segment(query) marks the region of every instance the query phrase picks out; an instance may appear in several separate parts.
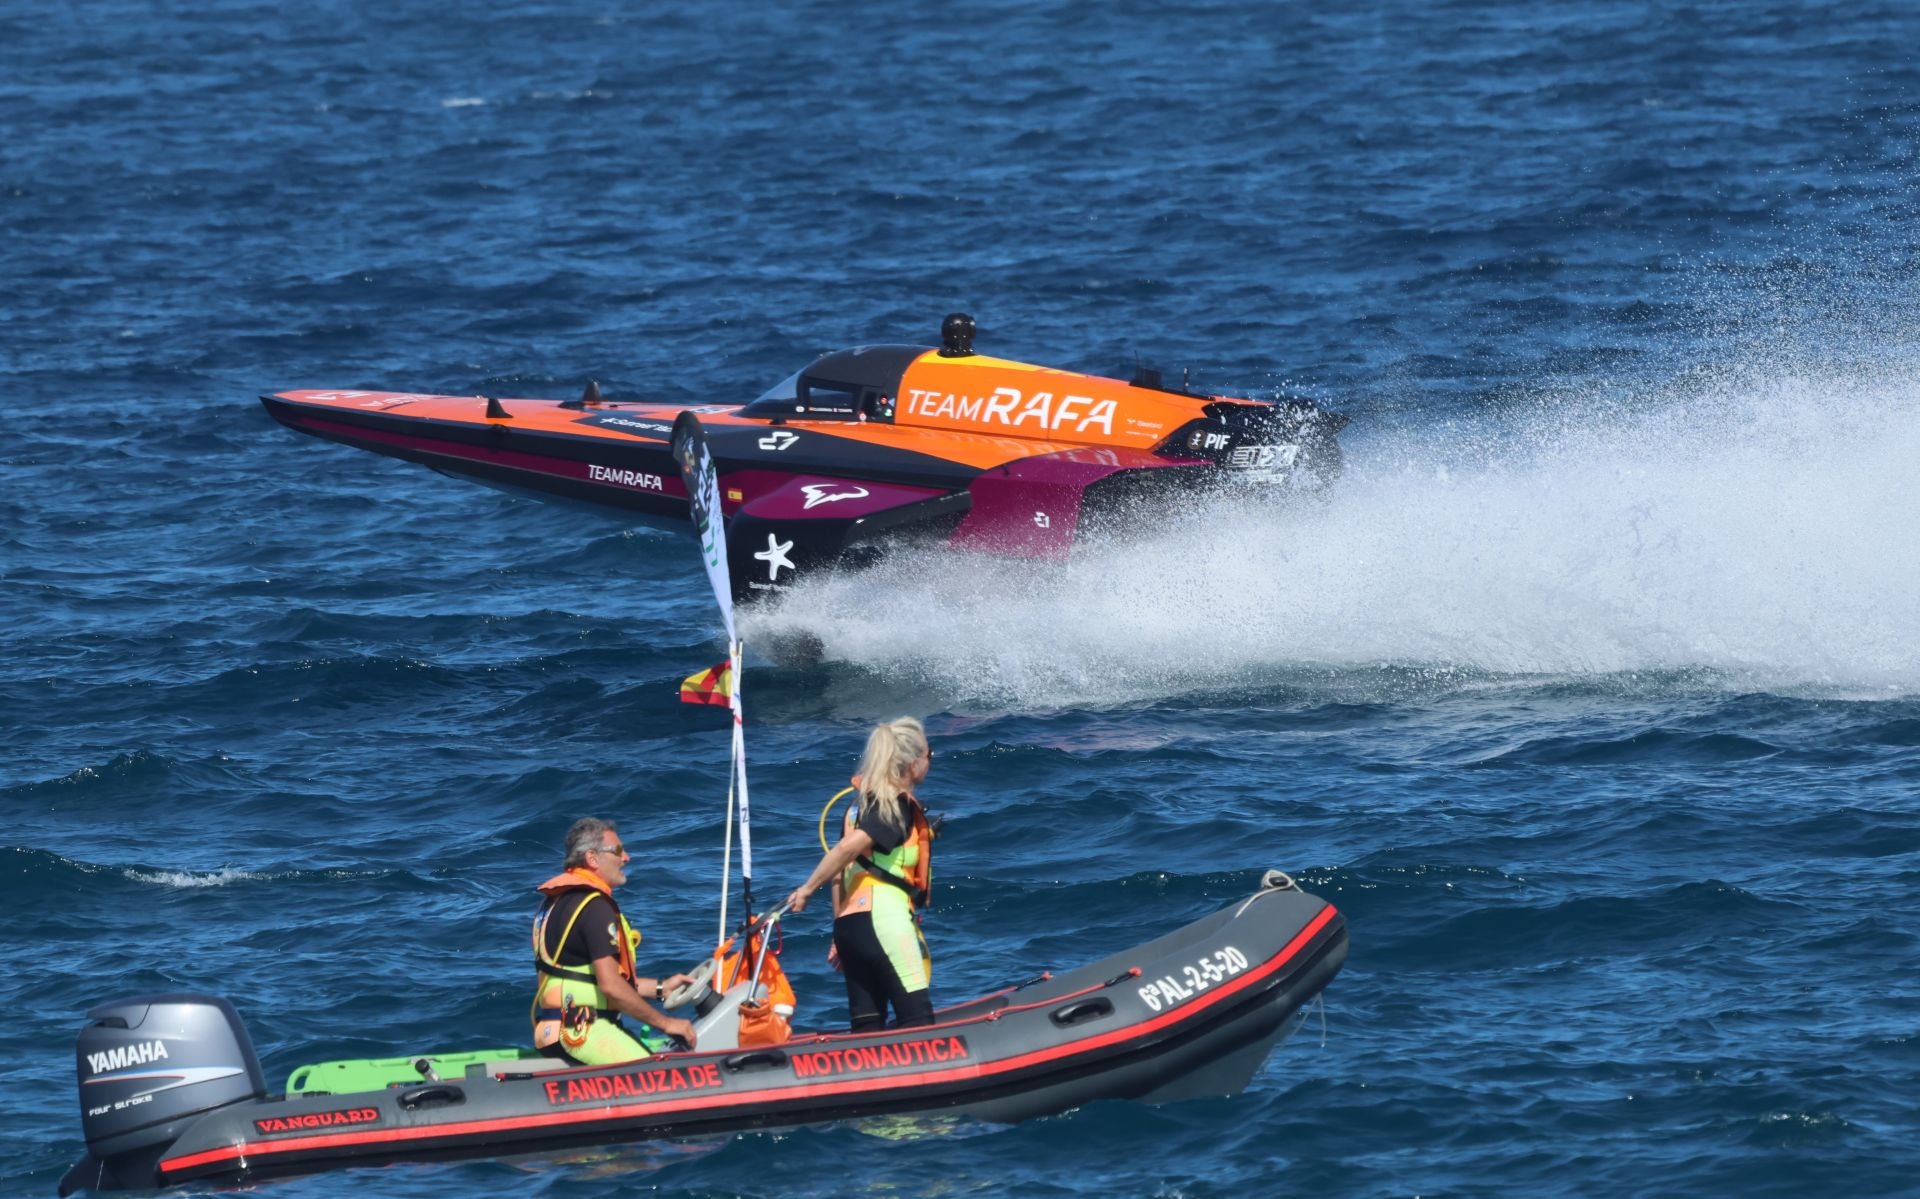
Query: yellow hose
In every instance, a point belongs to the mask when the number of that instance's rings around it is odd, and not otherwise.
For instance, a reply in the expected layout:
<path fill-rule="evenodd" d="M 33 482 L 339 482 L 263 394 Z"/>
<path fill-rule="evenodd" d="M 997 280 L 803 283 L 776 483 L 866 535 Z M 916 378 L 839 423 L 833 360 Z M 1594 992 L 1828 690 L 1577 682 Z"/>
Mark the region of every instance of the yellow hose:
<path fill-rule="evenodd" d="M 823 851 L 830 850 L 831 846 L 828 841 L 826 831 L 828 817 L 835 804 L 842 798 L 853 791 L 854 787 L 850 786 L 844 788 L 829 799 L 822 810 L 819 822 L 818 835 Z"/>

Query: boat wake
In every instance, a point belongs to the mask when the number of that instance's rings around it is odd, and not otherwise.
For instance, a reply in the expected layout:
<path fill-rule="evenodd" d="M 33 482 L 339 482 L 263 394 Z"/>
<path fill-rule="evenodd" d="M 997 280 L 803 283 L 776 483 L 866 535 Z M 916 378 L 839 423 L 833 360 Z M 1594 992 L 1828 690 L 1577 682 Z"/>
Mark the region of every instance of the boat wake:
<path fill-rule="evenodd" d="M 1537 396 L 1480 419 L 1388 431 L 1351 443 L 1348 472 L 1325 505 L 1285 511 L 1228 501 L 1169 516 L 1165 533 L 1144 541 L 1090 547 L 1064 569 L 932 554 L 898 557 L 869 574 L 813 581 L 748 626 L 749 638 L 811 636 L 825 659 L 920 683 L 965 702 L 1043 707 L 1113 704 L 1223 687 L 1376 688 L 1381 679 L 1484 683 L 1491 678 L 1686 679 L 1686 685 L 1879 698 L 1920 689 L 1920 380 L 1882 369 L 1868 377 L 1726 371 L 1632 398 Z"/>
<path fill-rule="evenodd" d="M 236 882 L 261 880 L 270 877 L 262 872 L 243 870 L 231 867 L 225 867 L 215 870 L 205 871 L 157 869 L 153 870 L 129 869 L 122 871 L 127 877 L 137 882 L 153 884 L 176 889 L 193 889 L 224 886 Z"/>

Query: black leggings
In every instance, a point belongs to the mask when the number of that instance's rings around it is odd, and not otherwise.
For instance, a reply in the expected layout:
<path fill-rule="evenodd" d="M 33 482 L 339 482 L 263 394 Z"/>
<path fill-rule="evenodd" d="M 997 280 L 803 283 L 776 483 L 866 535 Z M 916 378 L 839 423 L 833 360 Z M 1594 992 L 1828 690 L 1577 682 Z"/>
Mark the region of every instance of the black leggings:
<path fill-rule="evenodd" d="M 857 912 L 835 919 L 834 938 L 847 987 L 851 1031 L 866 1032 L 884 1028 L 886 1007 L 890 1004 L 895 1016 L 894 1027 L 914 1027 L 934 1024 L 930 986 L 911 992 L 905 990 L 875 932 L 871 912 Z"/>

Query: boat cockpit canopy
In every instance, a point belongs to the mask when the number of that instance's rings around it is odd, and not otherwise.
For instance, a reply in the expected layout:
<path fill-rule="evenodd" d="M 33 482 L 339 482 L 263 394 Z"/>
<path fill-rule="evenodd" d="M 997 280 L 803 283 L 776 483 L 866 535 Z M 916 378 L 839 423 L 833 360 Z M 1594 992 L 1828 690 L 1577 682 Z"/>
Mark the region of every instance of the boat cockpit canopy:
<path fill-rule="evenodd" d="M 888 344 L 858 347 L 830 353 L 775 384 L 741 410 L 741 416 L 779 419 L 892 421 L 901 379 L 909 366 L 928 351 L 930 347 Z"/>

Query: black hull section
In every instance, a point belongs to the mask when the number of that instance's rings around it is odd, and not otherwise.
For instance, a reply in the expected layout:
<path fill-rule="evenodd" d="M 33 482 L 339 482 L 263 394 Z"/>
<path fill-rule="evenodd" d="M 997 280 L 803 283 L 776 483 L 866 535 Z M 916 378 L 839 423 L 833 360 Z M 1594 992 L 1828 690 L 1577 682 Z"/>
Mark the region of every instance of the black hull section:
<path fill-rule="evenodd" d="M 236 1181 L 360 1165 L 515 1154 L 903 1113 L 954 1113 L 1002 1123 L 1033 1118 L 1105 1098 L 1159 1102 L 1238 1092 L 1346 960 L 1345 921 L 1326 903 L 1285 884 L 1264 889 L 1213 915 L 1123 954 L 941 1012 L 934 1027 L 863 1035 L 800 1036 L 778 1049 L 671 1054 L 617 1067 L 549 1070 L 508 1063 L 472 1067 L 465 1078 L 352 1095 L 307 1095 L 249 1100 L 203 1115 L 181 1131 L 139 1183 L 124 1162 L 93 1186 L 165 1185 L 200 1180 Z"/>
<path fill-rule="evenodd" d="M 945 540 L 971 507 L 968 486 L 980 472 L 930 455 L 861 444 L 811 430 L 715 427 L 707 435 L 722 478 L 750 483 L 758 494 L 824 480 L 827 493 L 885 487 L 902 489 L 896 501 L 877 510 L 843 513 L 844 504 L 793 513 L 805 500 L 737 511 L 729 517 L 729 564 L 735 600 L 744 603 L 785 589 L 802 572 L 863 565 L 895 543 Z M 585 509 L 619 522 L 693 536 L 688 499 L 667 436 L 671 426 L 656 420 L 632 422 L 658 428 L 658 439 L 637 433 L 620 440 L 513 427 L 505 422 L 482 424 L 326 408 L 265 394 L 261 402 L 280 424 L 320 439 L 413 463 L 518 496 Z M 763 556 L 782 545 L 778 570 Z"/>
<path fill-rule="evenodd" d="M 662 430 L 657 439 L 637 434 L 624 440 L 514 428 L 509 424 L 442 421 L 372 412 L 346 412 L 264 395 L 259 398 L 269 414 L 288 428 L 339 444 L 424 465 L 441 472 L 527 493 L 587 502 L 615 509 L 670 515 L 691 535 L 689 508 L 669 442 L 670 424 L 650 420 Z M 963 492 L 981 472 L 928 454 L 862 444 L 813 430 L 715 426 L 706 430 L 709 444 L 722 477 L 750 471 L 779 476 L 827 477 Z M 625 471 L 656 476 L 664 482 L 658 495 L 635 494 L 631 486 L 590 478 L 595 465 L 607 472 Z"/>

